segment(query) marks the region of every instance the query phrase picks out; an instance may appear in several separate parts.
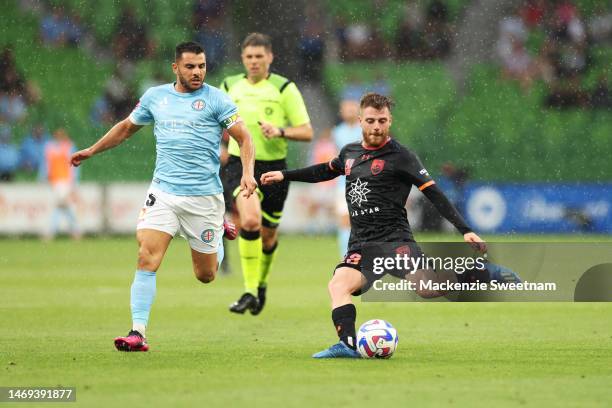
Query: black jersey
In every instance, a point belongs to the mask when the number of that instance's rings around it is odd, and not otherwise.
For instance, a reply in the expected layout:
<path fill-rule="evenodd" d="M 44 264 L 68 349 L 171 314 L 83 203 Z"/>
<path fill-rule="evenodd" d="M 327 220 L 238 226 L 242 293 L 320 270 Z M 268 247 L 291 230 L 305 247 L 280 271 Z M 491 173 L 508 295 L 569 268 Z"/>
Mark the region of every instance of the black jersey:
<path fill-rule="evenodd" d="M 435 183 L 416 154 L 401 145 L 393 139 L 389 139 L 386 144 L 376 149 L 364 148 L 360 142 L 346 145 L 337 157 L 326 164 L 320 164 L 296 170 L 282 170 L 286 181 L 300 181 L 314 183 L 332 179 L 342 174 L 346 175 L 346 197 L 351 223 L 351 235 L 349 243 L 349 251 L 359 251 L 364 243 L 383 242 L 410 242 L 414 240 L 407 217 L 405 205 L 413 185 L 419 188 L 445 218 L 449 221 L 463 234 L 471 231 L 460 214 Z"/>
<path fill-rule="evenodd" d="M 349 250 L 358 250 L 364 242 L 394 242 L 413 241 L 413 237 L 407 217 L 405 205 L 413 184 L 421 190 L 435 183 L 422 164 L 417 155 L 394 140 L 390 138 L 387 143 L 375 150 L 366 148 L 359 142 L 346 145 L 335 159 L 330 162 L 330 167 L 346 174 L 346 199 L 351 221 L 351 235 L 349 243 Z"/>

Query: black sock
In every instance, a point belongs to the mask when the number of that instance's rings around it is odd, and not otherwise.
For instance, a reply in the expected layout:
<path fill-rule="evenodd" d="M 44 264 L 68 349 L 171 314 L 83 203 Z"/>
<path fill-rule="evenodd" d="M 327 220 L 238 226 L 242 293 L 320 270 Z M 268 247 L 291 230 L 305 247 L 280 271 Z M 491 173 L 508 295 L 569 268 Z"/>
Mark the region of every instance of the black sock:
<path fill-rule="evenodd" d="M 346 304 L 332 310 L 332 319 L 338 335 L 341 341 L 354 350 L 356 349 L 356 331 L 355 327 L 356 313 L 356 307 L 352 304 Z"/>

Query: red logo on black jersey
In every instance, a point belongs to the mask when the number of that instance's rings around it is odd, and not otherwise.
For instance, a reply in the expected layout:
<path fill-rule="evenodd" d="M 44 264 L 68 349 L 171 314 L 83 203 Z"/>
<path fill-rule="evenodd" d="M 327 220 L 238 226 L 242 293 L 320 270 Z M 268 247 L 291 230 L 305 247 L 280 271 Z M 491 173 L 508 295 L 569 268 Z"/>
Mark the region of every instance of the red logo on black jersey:
<path fill-rule="evenodd" d="M 373 175 L 377 175 L 381 173 L 383 171 L 385 163 L 385 161 L 380 159 L 374 159 L 371 166 L 371 171 Z"/>
<path fill-rule="evenodd" d="M 404 246 L 397 247 L 395 250 L 396 254 L 403 255 L 410 255 L 411 251 L 409 246 L 408 245 L 404 245 Z"/>
<path fill-rule="evenodd" d="M 347 159 L 345 162 L 345 175 L 348 176 L 351 174 L 351 169 L 355 160 L 356 159 Z"/>

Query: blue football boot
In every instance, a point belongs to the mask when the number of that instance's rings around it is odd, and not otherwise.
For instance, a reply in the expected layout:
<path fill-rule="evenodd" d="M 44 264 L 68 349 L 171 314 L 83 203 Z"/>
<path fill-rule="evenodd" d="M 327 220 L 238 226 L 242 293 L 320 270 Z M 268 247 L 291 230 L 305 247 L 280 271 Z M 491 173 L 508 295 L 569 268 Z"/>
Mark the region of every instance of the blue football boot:
<path fill-rule="evenodd" d="M 490 281 L 494 280 L 498 282 L 507 283 L 521 283 L 522 281 L 518 274 L 506 267 L 496 264 L 490 263 L 486 263 L 486 269 L 488 270 L 490 277 Z"/>
<path fill-rule="evenodd" d="M 327 349 L 317 353 L 311 357 L 319 359 L 324 358 L 361 358 L 361 355 L 356 351 L 347 346 L 344 342 L 340 341 Z"/>

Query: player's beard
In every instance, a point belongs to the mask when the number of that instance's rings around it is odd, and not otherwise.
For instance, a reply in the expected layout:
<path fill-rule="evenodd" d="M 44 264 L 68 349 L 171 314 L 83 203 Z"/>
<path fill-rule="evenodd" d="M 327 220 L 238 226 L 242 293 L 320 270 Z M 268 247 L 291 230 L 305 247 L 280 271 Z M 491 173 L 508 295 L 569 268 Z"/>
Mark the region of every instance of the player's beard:
<path fill-rule="evenodd" d="M 363 138 L 367 146 L 376 148 L 381 146 L 382 145 L 387 141 L 388 137 L 388 132 L 381 132 L 377 134 L 374 134 L 363 132 Z"/>
<path fill-rule="evenodd" d="M 203 78 L 200 78 L 200 80 L 199 85 L 194 87 L 189 79 L 179 73 L 177 76 L 179 81 L 183 87 L 191 92 L 198 90 L 203 84 Z"/>

